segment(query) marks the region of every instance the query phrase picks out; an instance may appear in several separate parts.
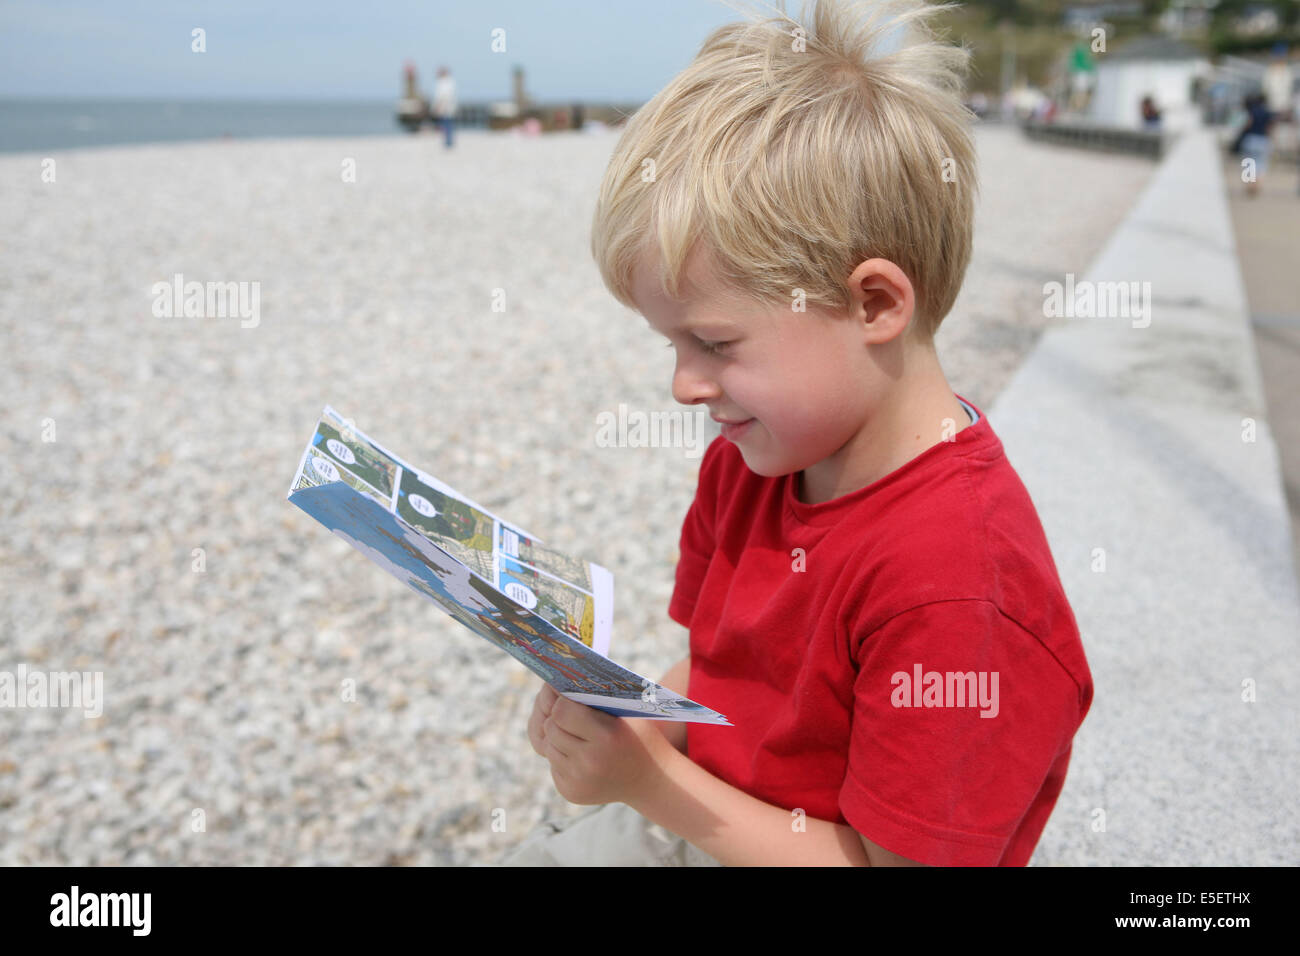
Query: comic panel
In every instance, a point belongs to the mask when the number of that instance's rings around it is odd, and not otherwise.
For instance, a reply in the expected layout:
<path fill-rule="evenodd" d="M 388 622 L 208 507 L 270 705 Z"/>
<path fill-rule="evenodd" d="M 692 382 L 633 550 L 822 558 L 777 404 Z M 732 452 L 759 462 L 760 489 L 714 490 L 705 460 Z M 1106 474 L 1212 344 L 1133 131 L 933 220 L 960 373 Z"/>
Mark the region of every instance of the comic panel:
<path fill-rule="evenodd" d="M 494 580 L 493 540 L 494 526 L 492 518 L 424 483 L 412 471 L 402 470 L 396 514 L 458 560 L 486 579 Z"/>
<path fill-rule="evenodd" d="M 503 553 L 570 583 L 588 592 L 594 591 L 587 562 L 543 546 L 538 542 L 503 525 L 501 531 L 501 549 Z"/>
<path fill-rule="evenodd" d="M 534 657 L 537 667 L 529 667 L 537 673 L 549 672 L 554 678 L 543 677 L 558 690 L 568 693 L 594 693 L 625 698 L 635 697 L 639 699 L 643 691 L 645 679 L 612 662 L 572 639 L 554 631 L 550 624 L 497 591 L 489 583 L 472 577 L 469 583 L 496 611 L 489 616 L 516 641 L 521 641 L 527 646 L 522 649 Z"/>
<path fill-rule="evenodd" d="M 347 428 L 342 431 L 328 421 L 322 419 L 318 424 L 313 444 L 317 451 L 363 480 L 391 500 L 398 467 L 395 463 L 371 447 L 354 431 L 345 435 Z"/>
<path fill-rule="evenodd" d="M 592 596 L 502 555 L 499 578 L 499 589 L 513 600 L 545 618 L 557 627 L 589 647 L 593 646 L 595 603 Z"/>
<path fill-rule="evenodd" d="M 304 487 L 314 487 L 331 482 L 342 481 L 387 509 L 390 499 L 351 473 L 340 468 L 330 459 L 318 452 L 316 447 L 308 448 L 302 470 L 291 492 Z"/>

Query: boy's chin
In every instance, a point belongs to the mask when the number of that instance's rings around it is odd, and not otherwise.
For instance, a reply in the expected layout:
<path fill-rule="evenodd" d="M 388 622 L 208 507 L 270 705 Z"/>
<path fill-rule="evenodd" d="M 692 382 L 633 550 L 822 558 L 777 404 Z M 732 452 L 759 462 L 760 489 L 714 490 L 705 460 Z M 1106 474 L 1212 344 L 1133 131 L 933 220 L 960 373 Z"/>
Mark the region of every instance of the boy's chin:
<path fill-rule="evenodd" d="M 756 453 L 747 451 L 744 446 L 739 445 L 742 458 L 753 473 L 762 477 L 779 478 L 800 470 L 789 463 L 771 459 Z"/>

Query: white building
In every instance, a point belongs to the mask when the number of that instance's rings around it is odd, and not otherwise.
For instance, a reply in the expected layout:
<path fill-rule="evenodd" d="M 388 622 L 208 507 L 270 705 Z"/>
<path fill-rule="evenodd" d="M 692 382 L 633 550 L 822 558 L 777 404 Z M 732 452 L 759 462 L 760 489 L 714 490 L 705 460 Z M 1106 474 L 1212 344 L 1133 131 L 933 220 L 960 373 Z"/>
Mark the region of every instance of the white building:
<path fill-rule="evenodd" d="M 1097 58 L 1097 80 L 1089 111 L 1090 118 L 1103 126 L 1142 129 L 1141 102 L 1145 96 L 1151 96 L 1162 115 L 1162 130 L 1176 131 L 1198 125 L 1200 121 L 1199 110 L 1193 98 L 1193 80 L 1208 77 L 1211 71 L 1211 63 L 1194 48 L 1178 40 L 1160 36 L 1144 36 Z"/>

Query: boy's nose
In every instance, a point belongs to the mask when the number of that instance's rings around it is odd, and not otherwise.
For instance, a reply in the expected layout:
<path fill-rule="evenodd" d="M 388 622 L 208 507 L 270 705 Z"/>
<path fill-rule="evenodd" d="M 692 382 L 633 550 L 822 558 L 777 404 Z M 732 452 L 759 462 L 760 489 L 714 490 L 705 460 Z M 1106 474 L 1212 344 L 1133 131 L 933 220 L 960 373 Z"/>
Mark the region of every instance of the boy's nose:
<path fill-rule="evenodd" d="M 675 401 L 686 406 L 714 400 L 722 393 L 715 381 L 694 372 L 679 360 L 675 370 L 672 385 L 672 393 Z"/>

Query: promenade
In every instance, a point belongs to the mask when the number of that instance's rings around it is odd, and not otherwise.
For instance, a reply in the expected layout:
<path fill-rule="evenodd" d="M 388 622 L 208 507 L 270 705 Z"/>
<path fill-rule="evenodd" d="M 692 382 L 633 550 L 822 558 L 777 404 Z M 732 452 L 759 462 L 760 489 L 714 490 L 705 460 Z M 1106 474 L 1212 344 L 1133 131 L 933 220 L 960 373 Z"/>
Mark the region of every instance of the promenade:
<path fill-rule="evenodd" d="M 1300 605 L 1274 422 L 1290 428 L 1296 408 L 1266 403 L 1215 138 L 1195 130 L 1176 142 L 1131 211 L 1091 265 L 1082 281 L 1142 280 L 1153 290 L 1149 325 L 1124 315 L 1063 318 L 1043 335 L 988 413 L 1038 507 L 1083 637 L 1095 683 L 1094 704 L 1075 742 L 1067 783 L 1032 862 L 1047 865 L 1294 865 L 1300 858 L 1300 823 L 1295 800 Z"/>
<path fill-rule="evenodd" d="M 1258 196 L 1247 198 L 1237 157 L 1226 157 L 1223 168 L 1228 204 L 1258 356 L 1266 403 L 1273 412 L 1272 426 L 1279 453 L 1292 534 L 1293 553 L 1300 561 L 1300 187 L 1300 172 L 1294 164 L 1274 158 L 1271 171 L 1260 180 Z"/>

